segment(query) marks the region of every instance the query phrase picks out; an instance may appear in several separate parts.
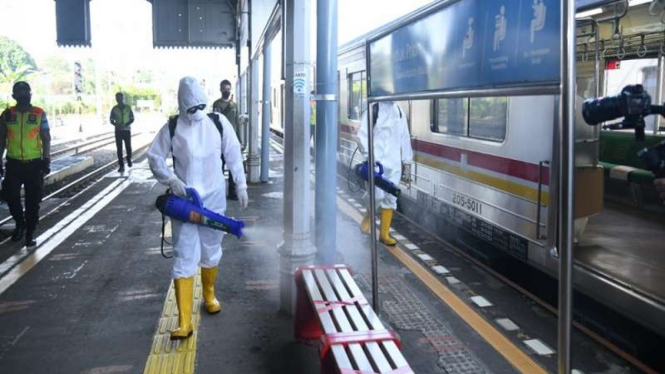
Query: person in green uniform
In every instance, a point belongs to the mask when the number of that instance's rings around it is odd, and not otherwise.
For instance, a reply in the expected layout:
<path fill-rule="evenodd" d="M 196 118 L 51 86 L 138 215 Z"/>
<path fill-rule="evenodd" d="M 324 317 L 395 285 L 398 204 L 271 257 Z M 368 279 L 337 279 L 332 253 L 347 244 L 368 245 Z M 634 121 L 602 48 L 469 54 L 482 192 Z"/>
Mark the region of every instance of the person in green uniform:
<path fill-rule="evenodd" d="M 110 116 L 110 123 L 115 126 L 115 135 L 118 161 L 119 167 L 118 171 L 121 173 L 124 172 L 123 153 L 123 142 L 124 142 L 127 155 L 126 158 L 128 167 L 132 167 L 131 127 L 131 125 L 134 121 L 134 116 L 130 106 L 124 103 L 124 95 L 119 92 L 116 95 L 117 105 L 112 108 Z"/>
<path fill-rule="evenodd" d="M 27 247 L 35 246 L 34 234 L 39 220 L 39 213 L 44 177 L 50 173 L 50 130 L 46 115 L 43 109 L 31 105 L 31 87 L 27 82 L 21 81 L 14 84 L 12 97 L 17 101 L 16 106 L 8 108 L 0 115 L 0 156 L 7 150 L 6 163 L 6 174 L 2 184 L 2 196 L 7 203 L 11 214 L 16 223 L 11 239 L 15 242 L 20 241 L 25 232 L 25 243 Z M 21 200 L 21 187 L 25 188 L 25 214 Z M 0 159 L 0 176 L 4 175 L 4 168 Z"/>

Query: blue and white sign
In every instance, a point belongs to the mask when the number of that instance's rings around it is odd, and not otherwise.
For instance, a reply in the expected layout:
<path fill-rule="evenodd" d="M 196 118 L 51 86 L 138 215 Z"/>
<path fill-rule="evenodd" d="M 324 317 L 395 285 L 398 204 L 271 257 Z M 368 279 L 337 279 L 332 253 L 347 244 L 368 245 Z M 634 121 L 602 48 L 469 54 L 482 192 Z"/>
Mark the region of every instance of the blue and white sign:
<path fill-rule="evenodd" d="M 462 0 L 401 28 L 377 40 L 370 43 L 371 96 L 417 92 L 546 83 L 556 84 L 560 78 L 560 2 L 556 0 Z"/>

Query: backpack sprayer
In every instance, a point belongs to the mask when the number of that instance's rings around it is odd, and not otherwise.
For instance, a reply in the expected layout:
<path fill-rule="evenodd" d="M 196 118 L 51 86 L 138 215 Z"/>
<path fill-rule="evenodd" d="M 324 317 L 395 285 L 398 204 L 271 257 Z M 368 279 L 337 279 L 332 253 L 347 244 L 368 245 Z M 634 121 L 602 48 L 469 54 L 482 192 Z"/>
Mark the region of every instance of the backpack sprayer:
<path fill-rule="evenodd" d="M 617 128 L 634 128 L 636 140 L 639 144 L 645 140 L 645 124 L 644 117 L 654 114 L 665 116 L 665 106 L 651 104 L 651 98 L 641 85 L 626 85 L 618 95 L 589 99 L 584 102 L 582 112 L 585 121 L 590 125 L 595 125 L 618 118 L 623 117 L 625 118 Z M 648 169 L 658 178 L 665 177 L 665 140 L 652 148 L 643 148 L 637 154 L 645 163 Z"/>
<path fill-rule="evenodd" d="M 379 170 L 374 172 L 374 176 L 375 186 L 380 189 L 396 197 L 400 197 L 401 191 L 398 186 L 383 177 L 384 169 L 383 165 L 379 162 L 375 162 Z M 369 169 L 368 162 L 366 161 L 362 163 L 355 166 L 355 172 L 357 176 L 367 182 L 369 178 Z"/>
<path fill-rule="evenodd" d="M 196 190 L 191 187 L 186 189 L 188 195 L 191 199 L 179 197 L 169 193 L 158 196 L 155 203 L 156 208 L 163 214 L 163 223 L 165 216 L 187 223 L 197 224 L 234 235 L 240 239 L 243 235 L 242 230 L 245 226 L 244 222 L 213 212 L 203 207 L 202 199 Z M 164 226 L 163 224 L 162 234 L 162 238 L 164 237 Z M 163 253 L 163 244 L 164 240 L 162 239 L 162 255 Z"/>

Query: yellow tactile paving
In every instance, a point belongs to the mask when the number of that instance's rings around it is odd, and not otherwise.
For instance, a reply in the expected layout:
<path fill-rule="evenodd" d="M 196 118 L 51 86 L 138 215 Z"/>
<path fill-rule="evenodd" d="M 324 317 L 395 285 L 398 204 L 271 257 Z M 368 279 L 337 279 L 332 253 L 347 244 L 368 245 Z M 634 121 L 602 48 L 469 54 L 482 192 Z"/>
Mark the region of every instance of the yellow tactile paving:
<path fill-rule="evenodd" d="M 178 324 L 178 315 L 175 297 L 175 291 L 172 281 L 168 290 L 161 316 L 157 324 L 152 346 L 144 370 L 144 374 L 193 374 L 195 369 L 196 354 L 198 331 L 202 298 L 202 291 L 200 273 L 196 277 L 194 293 L 194 301 L 192 311 L 192 321 L 194 332 L 192 336 L 186 340 L 176 341 L 170 341 L 170 332 L 176 328 Z"/>

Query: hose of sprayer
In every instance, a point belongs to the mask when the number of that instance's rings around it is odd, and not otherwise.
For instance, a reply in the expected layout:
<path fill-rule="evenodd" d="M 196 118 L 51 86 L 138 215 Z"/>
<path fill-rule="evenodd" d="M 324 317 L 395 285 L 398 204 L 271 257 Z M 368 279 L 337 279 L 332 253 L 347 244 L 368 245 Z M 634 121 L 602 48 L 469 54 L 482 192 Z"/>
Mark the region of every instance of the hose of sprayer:
<path fill-rule="evenodd" d="M 357 152 L 359 148 L 357 145 L 350 159 L 347 171 L 347 187 L 349 191 L 354 193 L 360 191 L 362 188 L 362 184 L 357 182 L 358 183 L 354 183 L 356 187 L 352 187 L 351 182 L 351 177 L 353 174 L 353 163 L 355 155 Z M 358 179 L 359 178 L 354 179 L 357 181 Z"/>
<path fill-rule="evenodd" d="M 166 217 L 163 213 L 162 216 L 162 223 L 161 242 L 161 254 L 164 258 L 168 259 L 173 258 L 173 255 L 167 256 L 164 251 L 164 243 L 171 245 L 173 243 L 166 241 L 165 236 L 165 229 Z"/>
<path fill-rule="evenodd" d="M 167 256 L 164 251 L 164 243 L 169 244 L 167 245 L 172 245 L 172 243 L 165 240 L 165 234 L 166 216 L 162 213 L 162 219 L 161 240 L 161 254 L 164 258 L 168 259 L 173 258 L 173 255 Z M 167 188 L 166 194 L 170 194 L 172 190 L 168 189 Z"/>

